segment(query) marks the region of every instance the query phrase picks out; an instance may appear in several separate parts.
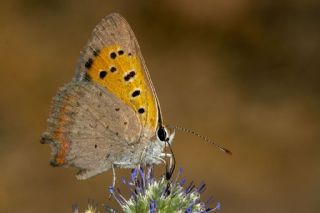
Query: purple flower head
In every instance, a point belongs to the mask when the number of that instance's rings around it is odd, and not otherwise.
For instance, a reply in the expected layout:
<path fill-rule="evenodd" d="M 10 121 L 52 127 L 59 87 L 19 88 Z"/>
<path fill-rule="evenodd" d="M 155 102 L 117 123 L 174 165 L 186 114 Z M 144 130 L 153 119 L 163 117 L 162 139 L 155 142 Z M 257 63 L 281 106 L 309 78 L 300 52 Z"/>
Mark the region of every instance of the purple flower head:
<path fill-rule="evenodd" d="M 109 189 L 110 194 L 119 204 L 124 212 L 144 212 L 148 213 L 165 212 L 184 212 L 188 213 L 197 212 L 203 213 L 212 212 L 220 209 L 220 203 L 217 203 L 215 207 L 209 207 L 213 199 L 209 199 L 207 202 L 203 202 L 199 199 L 201 194 L 206 188 L 206 184 L 202 182 L 197 187 L 192 181 L 185 188 L 183 186 L 187 180 L 179 178 L 182 173 L 182 168 L 179 169 L 176 179 L 172 177 L 168 180 L 165 175 L 157 180 L 154 176 L 153 168 L 149 167 L 146 171 L 142 168 L 132 170 L 130 180 L 128 181 L 122 178 L 122 183 L 128 187 L 132 195 L 127 199 L 121 194 L 120 190 Z"/>

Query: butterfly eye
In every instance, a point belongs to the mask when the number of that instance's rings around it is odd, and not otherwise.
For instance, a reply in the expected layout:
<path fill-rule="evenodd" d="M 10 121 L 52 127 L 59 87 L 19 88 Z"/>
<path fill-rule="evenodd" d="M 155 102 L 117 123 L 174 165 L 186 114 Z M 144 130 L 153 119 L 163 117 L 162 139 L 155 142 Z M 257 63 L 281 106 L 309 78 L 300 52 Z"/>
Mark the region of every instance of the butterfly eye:
<path fill-rule="evenodd" d="M 158 130 L 157 134 L 159 139 L 161 140 L 159 141 L 165 141 L 167 136 L 167 133 L 164 127 L 161 126 Z"/>

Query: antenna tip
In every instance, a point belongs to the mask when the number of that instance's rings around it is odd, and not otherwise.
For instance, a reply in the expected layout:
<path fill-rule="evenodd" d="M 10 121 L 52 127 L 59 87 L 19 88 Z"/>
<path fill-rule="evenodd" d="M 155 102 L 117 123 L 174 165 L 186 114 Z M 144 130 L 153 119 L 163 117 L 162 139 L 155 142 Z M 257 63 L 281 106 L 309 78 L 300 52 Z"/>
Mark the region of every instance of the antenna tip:
<path fill-rule="evenodd" d="M 232 155 L 232 152 L 230 150 L 226 149 L 224 149 L 225 153 L 228 153 L 226 154 Z"/>

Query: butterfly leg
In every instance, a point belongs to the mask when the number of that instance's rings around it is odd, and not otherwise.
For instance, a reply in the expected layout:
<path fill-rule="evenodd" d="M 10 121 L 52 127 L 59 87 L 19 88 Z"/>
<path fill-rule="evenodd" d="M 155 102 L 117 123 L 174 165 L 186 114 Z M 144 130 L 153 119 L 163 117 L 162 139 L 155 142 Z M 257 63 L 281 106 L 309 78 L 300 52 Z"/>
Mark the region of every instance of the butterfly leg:
<path fill-rule="evenodd" d="M 160 157 L 166 158 L 167 156 L 169 159 L 169 168 L 172 168 L 173 162 L 173 155 L 169 153 L 162 153 L 161 152 Z M 165 164 L 167 164 L 165 160 L 161 158 L 161 160 L 163 160 Z"/>
<path fill-rule="evenodd" d="M 113 163 L 112 166 L 113 179 L 111 188 L 114 190 L 115 190 L 116 176 L 114 165 Z M 112 195 L 111 194 L 110 192 L 109 196 L 109 200 L 110 200 Z"/>
<path fill-rule="evenodd" d="M 165 159 L 164 159 L 160 157 L 153 157 L 156 159 L 160 161 L 165 164 L 166 164 L 166 163 Z M 157 164 L 158 164 L 158 163 L 157 162 Z"/>
<path fill-rule="evenodd" d="M 113 176 L 112 187 L 115 188 L 116 179 L 116 175 L 114 166 L 112 163 L 112 170 Z"/>

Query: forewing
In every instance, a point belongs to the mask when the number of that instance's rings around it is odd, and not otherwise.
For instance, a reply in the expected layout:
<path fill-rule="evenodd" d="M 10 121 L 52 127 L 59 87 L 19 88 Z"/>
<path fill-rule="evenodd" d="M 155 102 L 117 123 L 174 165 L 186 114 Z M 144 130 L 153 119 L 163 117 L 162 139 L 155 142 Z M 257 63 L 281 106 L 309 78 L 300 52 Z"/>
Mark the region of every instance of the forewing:
<path fill-rule="evenodd" d="M 133 151 L 140 138 L 141 132 L 141 126 L 138 118 L 135 112 L 116 97 L 98 85 L 88 82 L 73 82 L 60 89 L 53 101 L 52 111 L 48 121 L 48 128 L 42 137 L 42 142 L 51 144 L 52 151 L 52 166 L 58 166 L 75 167 L 81 169 L 77 177 L 81 179 L 85 179 L 94 175 L 98 174 L 111 168 L 112 163 L 120 159 L 123 155 L 127 155 Z"/>
<path fill-rule="evenodd" d="M 82 52 L 77 68 L 75 80 L 80 81 L 92 81 L 97 83 L 105 88 L 134 110 L 138 116 L 143 127 L 155 133 L 158 121 L 158 103 L 156 95 L 145 64 L 136 38 L 128 23 L 118 14 L 111 14 L 103 19 L 95 28 L 86 46 Z"/>

